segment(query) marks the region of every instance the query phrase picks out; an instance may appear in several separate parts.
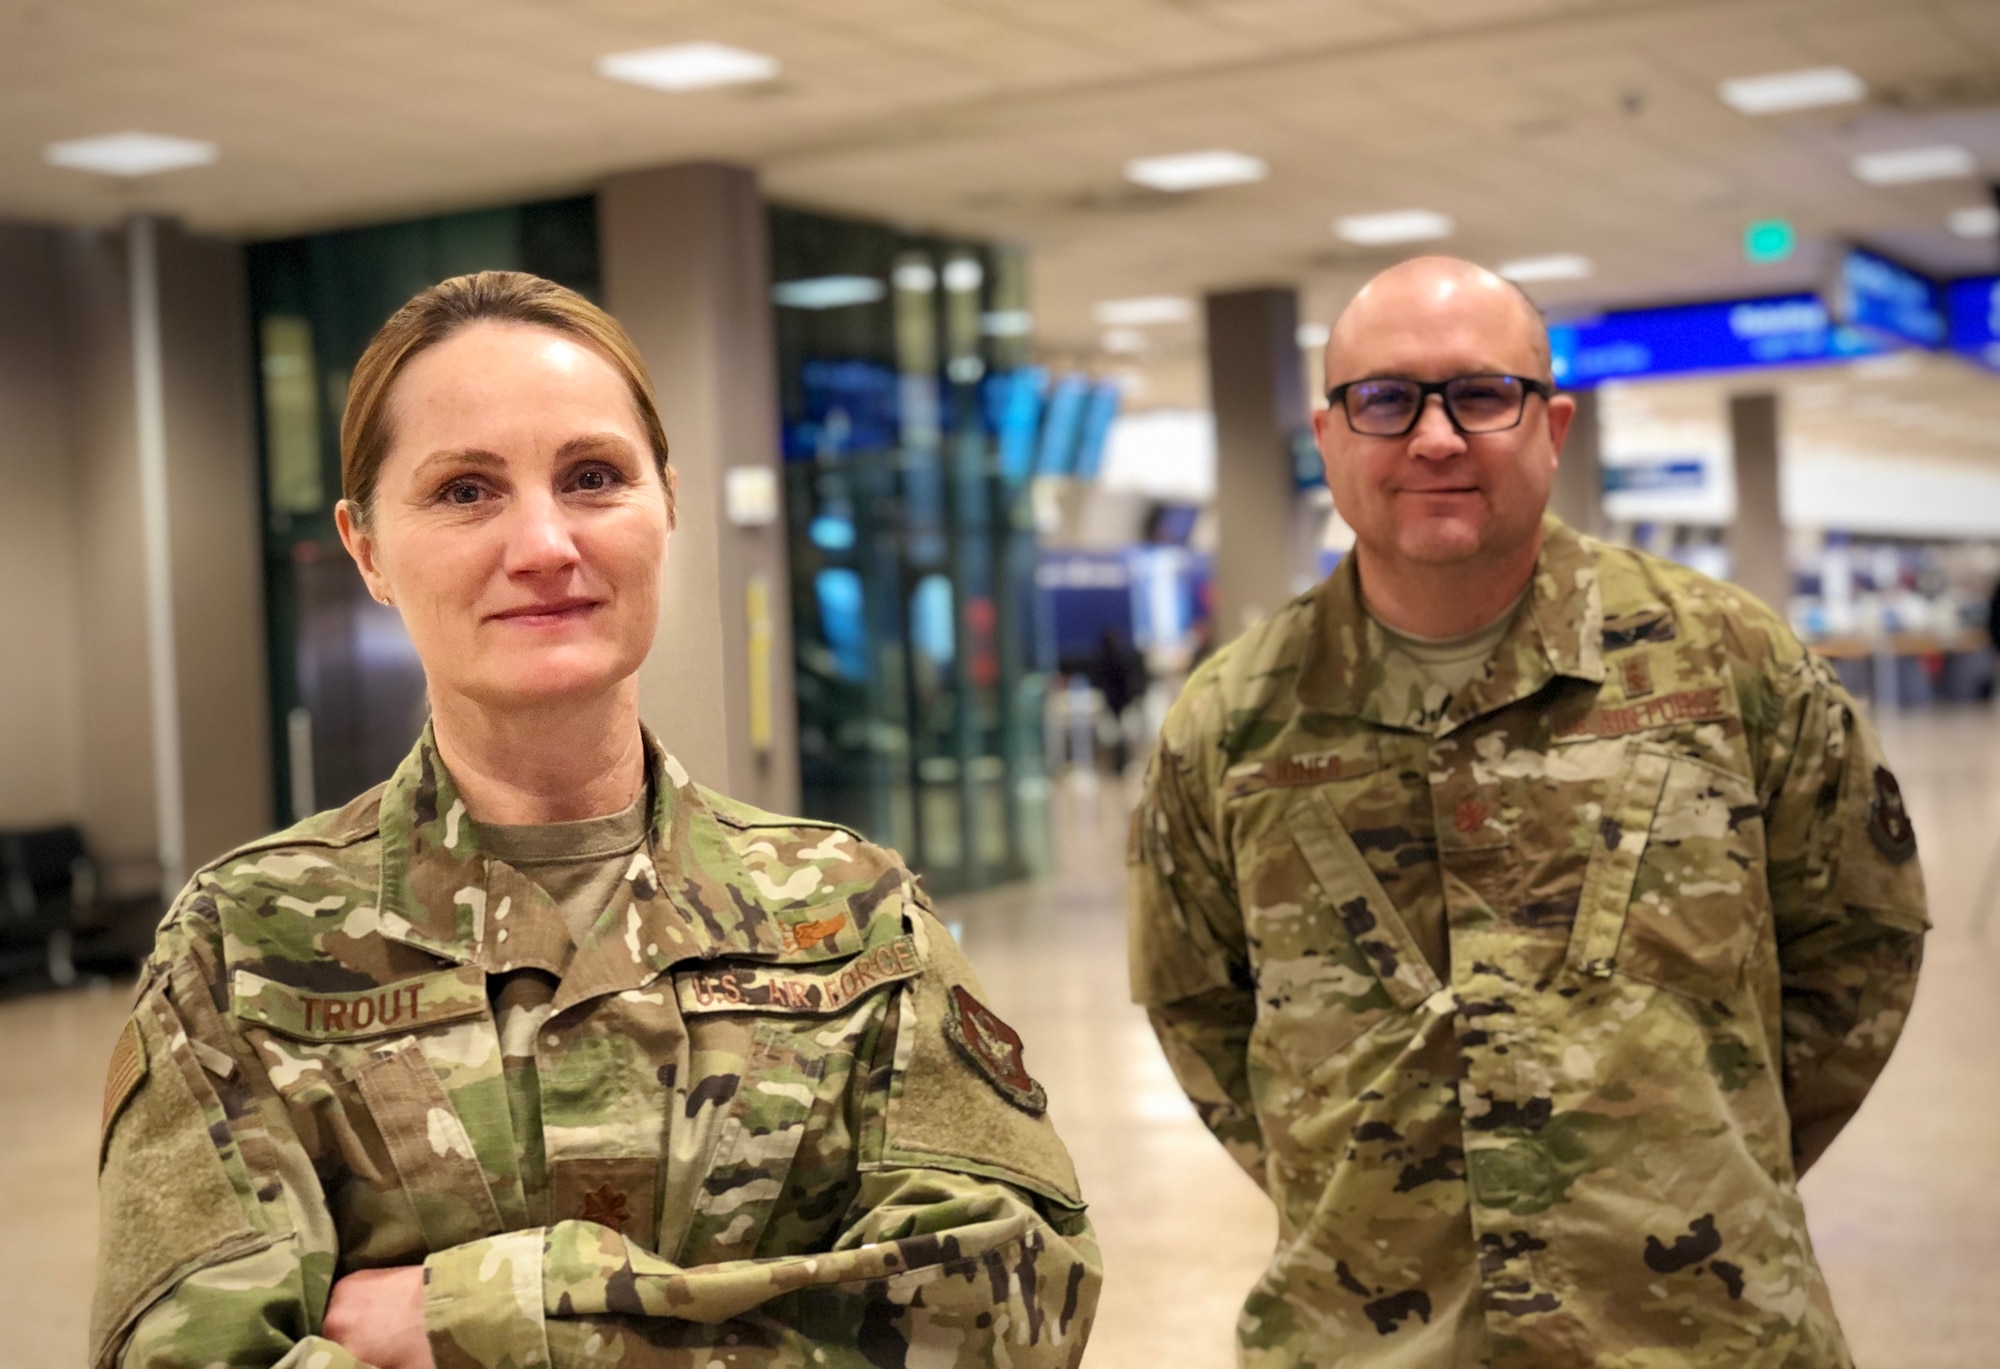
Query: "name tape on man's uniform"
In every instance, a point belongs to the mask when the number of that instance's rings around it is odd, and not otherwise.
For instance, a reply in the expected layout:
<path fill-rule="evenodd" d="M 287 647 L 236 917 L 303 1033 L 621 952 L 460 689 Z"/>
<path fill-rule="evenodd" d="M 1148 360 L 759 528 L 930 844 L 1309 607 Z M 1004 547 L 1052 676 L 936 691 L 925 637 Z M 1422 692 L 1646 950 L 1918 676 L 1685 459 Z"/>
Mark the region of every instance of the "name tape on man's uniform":
<path fill-rule="evenodd" d="M 914 936 L 907 935 L 829 968 L 808 970 L 740 964 L 700 969 L 676 976 L 675 991 L 683 1015 L 720 1012 L 768 1012 L 830 1014 L 841 1010 L 872 989 L 916 976 L 923 967 Z"/>
<path fill-rule="evenodd" d="M 311 1041 L 353 1040 L 390 1032 L 409 1031 L 483 1014 L 488 1010 L 484 974 L 477 966 L 461 966 L 361 990 L 338 992 L 293 988 L 240 968 L 232 976 L 233 1013 L 239 1020 L 263 1025 L 288 1036 Z"/>

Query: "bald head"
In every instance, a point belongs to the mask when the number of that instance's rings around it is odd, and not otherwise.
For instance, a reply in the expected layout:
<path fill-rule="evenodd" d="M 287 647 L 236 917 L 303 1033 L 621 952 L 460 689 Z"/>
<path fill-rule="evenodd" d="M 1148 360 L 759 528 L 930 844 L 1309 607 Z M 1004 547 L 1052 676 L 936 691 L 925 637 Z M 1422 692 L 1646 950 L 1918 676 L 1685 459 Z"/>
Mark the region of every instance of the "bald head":
<path fill-rule="evenodd" d="M 1399 263 L 1374 276 L 1347 306 L 1331 330 L 1325 360 L 1328 386 L 1376 374 L 1416 374 L 1433 361 L 1448 372 L 1461 373 L 1466 366 L 1552 381 L 1550 344 L 1541 314 L 1517 285 L 1474 263 L 1449 256 L 1426 256 Z"/>

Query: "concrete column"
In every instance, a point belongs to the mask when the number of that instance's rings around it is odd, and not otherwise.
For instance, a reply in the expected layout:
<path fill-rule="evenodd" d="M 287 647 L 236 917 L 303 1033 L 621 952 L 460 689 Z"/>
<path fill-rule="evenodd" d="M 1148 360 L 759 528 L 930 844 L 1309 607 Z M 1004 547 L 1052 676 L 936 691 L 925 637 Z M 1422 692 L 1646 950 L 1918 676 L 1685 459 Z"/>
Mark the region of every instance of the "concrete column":
<path fill-rule="evenodd" d="M 1309 547 L 1302 547 L 1290 453 L 1291 435 L 1309 417 L 1297 344 L 1298 293 L 1290 287 L 1267 287 L 1212 294 L 1204 300 L 1210 400 L 1215 417 L 1217 465 L 1216 625 L 1218 640 L 1226 641 L 1291 599 L 1296 581 L 1313 573 Z"/>
<path fill-rule="evenodd" d="M 781 812 L 797 808 L 798 764 L 775 349 L 766 210 L 754 172 L 727 165 L 691 164 L 617 176 L 602 184 L 597 205 L 605 304 L 633 336 L 654 378 L 679 484 L 679 519 L 666 572 L 659 637 L 642 675 L 642 709 L 649 724 L 696 778 L 735 797 Z M 775 519 L 741 526 L 728 521 L 726 490 L 733 477 L 744 492 L 776 488 Z"/>
<path fill-rule="evenodd" d="M 1592 536 L 1602 536 L 1605 527 L 1601 447 L 1601 406 L 1599 390 L 1590 389 L 1567 392 L 1576 405 L 1576 412 L 1562 450 L 1551 494 L 1550 509 L 1574 530 Z"/>
<path fill-rule="evenodd" d="M 56 368 L 66 441 L 59 459 L 71 504 L 75 662 L 80 727 L 74 812 L 106 866 L 113 896 L 165 883 L 272 827 L 265 633 L 258 525 L 258 479 L 250 387 L 255 358 L 249 345 L 241 248 L 153 224 L 150 305 L 137 310 L 127 231 L 50 232 L 50 258 L 63 340 Z M 157 329 L 157 369 L 147 387 L 154 418 L 148 433 L 162 478 L 149 493 L 142 477 L 138 324 Z M 149 598 L 155 582 L 172 590 L 161 619 L 172 626 L 157 650 L 149 640 Z M 148 564 L 147 501 L 154 501 L 166 538 Z M 163 694 L 174 732 L 161 747 L 154 709 Z M 172 690 L 154 690 L 156 663 L 172 668 Z M 159 756 L 178 757 L 163 772 Z"/>
<path fill-rule="evenodd" d="M 1773 392 L 1732 396 L 1728 404 L 1736 493 L 1736 513 L 1727 535 L 1734 582 L 1783 615 L 1787 610 L 1791 585 L 1779 489 L 1779 413 L 1777 396 Z"/>

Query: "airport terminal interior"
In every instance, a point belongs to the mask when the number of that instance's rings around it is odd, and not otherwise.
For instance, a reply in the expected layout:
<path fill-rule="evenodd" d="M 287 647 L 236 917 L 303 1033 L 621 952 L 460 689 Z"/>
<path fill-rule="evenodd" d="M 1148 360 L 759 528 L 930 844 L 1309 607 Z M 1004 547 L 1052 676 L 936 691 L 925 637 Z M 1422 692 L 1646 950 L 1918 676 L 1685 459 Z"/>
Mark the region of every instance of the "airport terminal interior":
<path fill-rule="evenodd" d="M 1074 1160 L 1106 1261 L 1090 1369 L 1220 1369 L 1235 1362 L 1236 1316 L 1278 1238 L 1273 1205 L 1202 1126 L 1127 987 L 1127 825 L 1162 721 L 1192 669 L 1354 554 L 1312 435 L 1330 329 L 1369 278 L 1407 258 L 1450 253 L 1514 281 L 1547 320 L 1554 383 L 1577 405 L 1550 504 L 1569 526 L 1735 584 L 1781 613 L 1879 732 L 1916 832 L 1933 923 L 1909 1026 L 1864 1107 L 1802 1184 L 1812 1240 L 1856 1362 L 1868 1369 L 1989 1369 L 2000 1362 L 2000 928 L 2000 4 L 1992 0 L 533 0 L 215 0 L 197 7 L 0 0 L 0 1240 L 0 1366 L 41 1369 L 84 1362 L 99 1229 L 96 1183 L 106 1074 L 155 925 L 188 876 L 240 844 L 346 802 L 388 778 L 426 723 L 426 675 L 397 610 L 372 599 L 340 542 L 341 419 L 362 349 L 399 304 L 446 277 L 492 269 L 534 272 L 598 302 L 626 327 L 655 381 L 680 493 L 656 649 L 640 672 L 641 714 L 696 780 L 758 807 L 840 824 L 903 855 L 1012 1028 Z"/>

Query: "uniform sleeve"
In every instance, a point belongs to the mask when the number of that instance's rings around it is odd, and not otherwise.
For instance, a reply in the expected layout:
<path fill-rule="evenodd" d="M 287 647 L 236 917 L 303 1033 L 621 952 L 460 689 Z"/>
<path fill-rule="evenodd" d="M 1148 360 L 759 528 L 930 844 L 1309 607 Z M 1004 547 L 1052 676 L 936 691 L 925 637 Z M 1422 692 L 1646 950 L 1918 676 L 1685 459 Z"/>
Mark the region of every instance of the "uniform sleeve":
<path fill-rule="evenodd" d="M 1913 827 L 1877 739 L 1825 662 L 1811 656 L 1800 663 L 1779 730 L 1775 788 L 1766 810 L 1769 874 L 1782 988 L 1783 1061 L 1796 1167 L 1801 1174 L 1821 1155 L 1853 1115 L 1891 1055 L 1914 997 L 1928 917 Z"/>
<path fill-rule="evenodd" d="M 1242 917 L 1232 874 L 1211 820 L 1207 780 L 1197 765 L 1202 750 L 1189 697 L 1171 715 L 1150 763 L 1128 842 L 1129 951 L 1133 998 L 1145 1008 L 1171 1068 L 1207 1126 L 1251 1177 L 1263 1184 L 1264 1144 L 1248 1082 L 1247 1049 L 1256 1011 Z"/>
<path fill-rule="evenodd" d="M 499 1235 L 432 1255 L 427 1262 L 427 1323 L 439 1369 L 573 1369 L 610 1362 L 642 1369 L 701 1369 L 718 1359 L 736 1369 L 873 1369 L 877 1366 L 1046 1369 L 1076 1365 L 1088 1336 L 1101 1278 L 1100 1257 L 1066 1155 L 1044 1115 L 1009 1101 L 947 1044 L 942 1025 L 954 987 L 978 988 L 941 927 L 922 913 L 927 966 L 920 979 L 901 985 L 852 1104 L 858 1175 L 837 1238 L 822 1252 L 681 1267 L 598 1223 L 575 1220 Z"/>
<path fill-rule="evenodd" d="M 334 1238 L 317 1181 L 279 1106 L 254 1088 L 247 1049 L 226 1027 L 216 987 L 220 962 L 214 895 L 195 884 L 183 896 L 163 927 L 141 983 L 135 1011 L 115 1047 L 106 1088 L 100 1174 L 100 1232 L 90 1350 L 92 1366 L 143 1369 L 214 1365 L 365 1369 L 346 1350 L 314 1333 L 325 1310 L 334 1268 Z"/>

